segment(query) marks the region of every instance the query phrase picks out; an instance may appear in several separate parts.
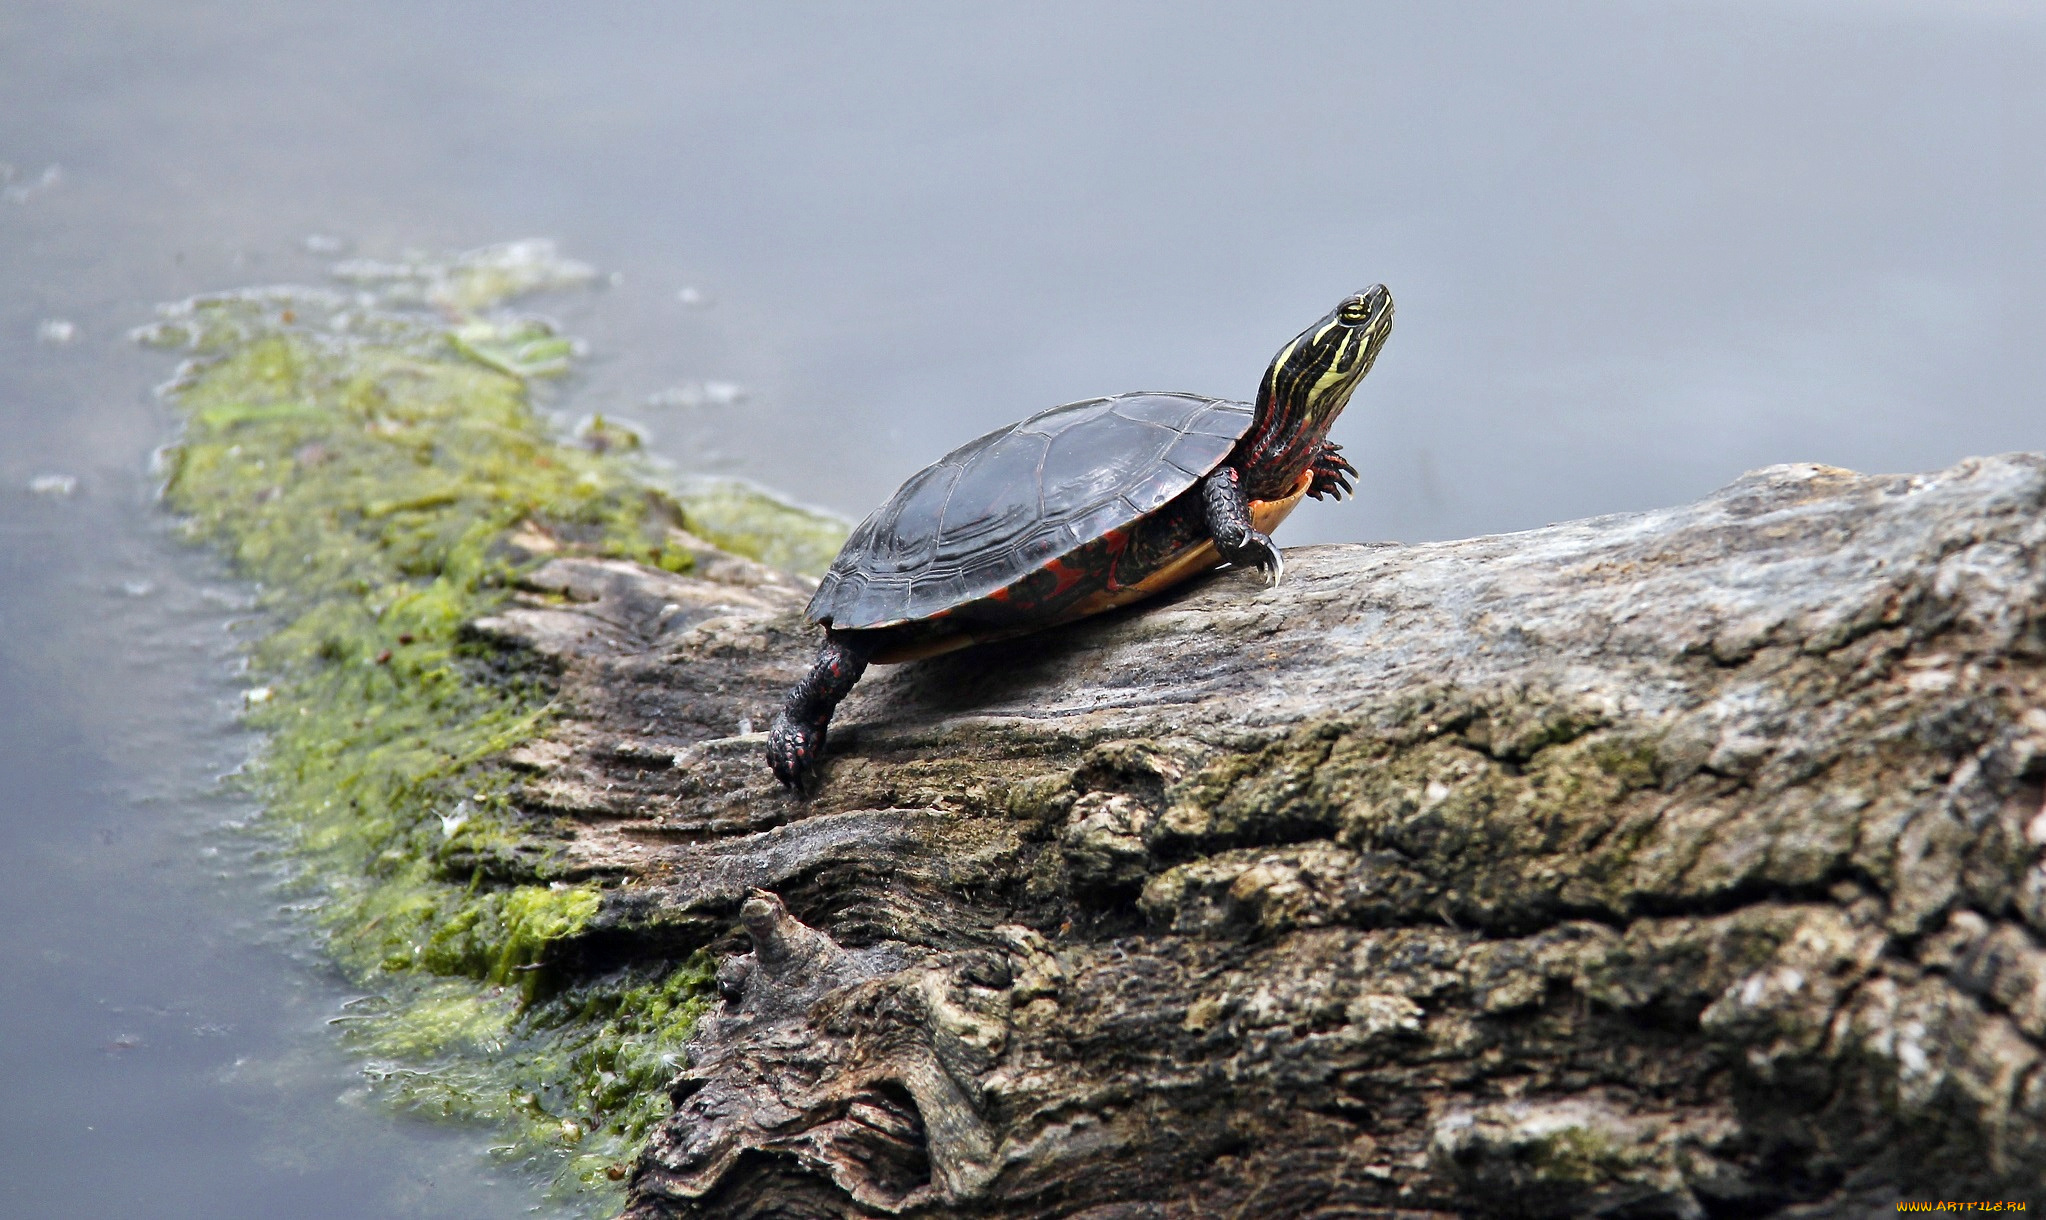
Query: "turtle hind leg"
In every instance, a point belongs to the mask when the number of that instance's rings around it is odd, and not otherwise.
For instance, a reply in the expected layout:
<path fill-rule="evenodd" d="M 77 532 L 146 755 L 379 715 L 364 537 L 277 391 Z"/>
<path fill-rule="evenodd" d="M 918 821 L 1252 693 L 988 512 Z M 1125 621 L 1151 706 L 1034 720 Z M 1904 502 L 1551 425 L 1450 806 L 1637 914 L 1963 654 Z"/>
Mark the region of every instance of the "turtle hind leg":
<path fill-rule="evenodd" d="M 1266 572 L 1270 585 L 1277 585 L 1283 577 L 1283 559 L 1270 537 L 1255 528 L 1240 474 L 1234 467 L 1224 465 L 1203 479 L 1202 494 L 1206 521 L 1218 551 L 1224 560 L 1236 566 L 1256 566 Z"/>
<path fill-rule="evenodd" d="M 767 750 L 770 768 L 784 786 L 799 792 L 806 788 L 823 756 L 828 726 L 837 705 L 848 695 L 865 670 L 873 650 L 872 642 L 851 634 L 828 631 L 810 672 L 792 688 L 770 726 Z"/>

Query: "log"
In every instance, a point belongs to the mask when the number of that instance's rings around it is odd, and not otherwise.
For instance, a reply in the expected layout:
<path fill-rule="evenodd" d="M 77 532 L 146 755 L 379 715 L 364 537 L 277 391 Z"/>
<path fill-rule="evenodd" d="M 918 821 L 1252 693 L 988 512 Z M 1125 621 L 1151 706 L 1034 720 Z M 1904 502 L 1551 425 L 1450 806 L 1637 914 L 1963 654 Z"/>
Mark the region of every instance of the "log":
<path fill-rule="evenodd" d="M 1282 587 L 1223 569 L 1148 603 L 1019 640 L 872 672 L 838 714 L 820 790 L 807 800 L 782 793 L 764 766 L 762 728 L 815 649 L 799 583 L 731 558 L 680 576 L 613 560 L 559 558 L 534 571 L 516 602 L 473 630 L 557 667 L 564 717 L 513 757 L 521 808 L 562 827 L 570 876 L 604 883 L 602 909 L 558 960 L 579 971 L 716 950 L 723 1002 L 699 1024 L 666 1121 L 631 1172 L 629 1217 L 739 1217 L 1846 1216 L 1893 1210 L 1898 1198 L 2037 1198 L 2046 1164 L 2046 457 L 2019 453 L 1922 476 L 1868 476 L 1811 464 L 1763 469 L 1692 505 L 1455 542 L 1295 548 Z"/>

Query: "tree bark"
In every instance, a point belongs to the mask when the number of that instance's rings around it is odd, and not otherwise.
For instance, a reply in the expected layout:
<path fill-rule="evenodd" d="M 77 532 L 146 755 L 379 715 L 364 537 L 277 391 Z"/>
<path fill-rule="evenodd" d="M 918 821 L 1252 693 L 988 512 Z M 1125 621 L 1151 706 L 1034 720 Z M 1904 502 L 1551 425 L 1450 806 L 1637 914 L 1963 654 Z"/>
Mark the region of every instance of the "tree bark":
<path fill-rule="evenodd" d="M 819 793 L 795 800 L 767 774 L 761 730 L 814 651 L 800 587 L 743 561 L 716 558 L 686 577 L 600 560 L 554 560 L 480 634 L 554 659 L 568 716 L 515 756 L 523 808 L 562 827 L 571 868 L 607 883 L 604 910 L 557 965 L 577 971 L 717 949 L 724 1002 L 700 1024 L 670 1118 L 632 1172 L 629 1216 L 654 1217 L 1859 1216 L 1906 1198 L 2032 1199 L 2046 1174 L 2046 457 L 2015 454 L 1913 478 L 1790 465 L 1757 472 L 1695 505 L 1452 543 L 1296 548 L 1283 586 L 1225 569 L 1142 606 L 1028 638 L 871 673 L 839 713 Z"/>

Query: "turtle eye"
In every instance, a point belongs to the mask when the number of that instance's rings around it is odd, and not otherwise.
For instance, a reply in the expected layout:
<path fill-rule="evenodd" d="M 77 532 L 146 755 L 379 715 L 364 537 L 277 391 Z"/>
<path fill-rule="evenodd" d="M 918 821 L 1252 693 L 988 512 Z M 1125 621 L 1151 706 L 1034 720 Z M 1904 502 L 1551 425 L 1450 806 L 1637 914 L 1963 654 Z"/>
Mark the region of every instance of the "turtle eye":
<path fill-rule="evenodd" d="M 1366 321 L 1370 313 L 1362 298 L 1353 298 L 1344 302 L 1339 310 L 1339 320 L 1348 325 L 1357 325 Z"/>

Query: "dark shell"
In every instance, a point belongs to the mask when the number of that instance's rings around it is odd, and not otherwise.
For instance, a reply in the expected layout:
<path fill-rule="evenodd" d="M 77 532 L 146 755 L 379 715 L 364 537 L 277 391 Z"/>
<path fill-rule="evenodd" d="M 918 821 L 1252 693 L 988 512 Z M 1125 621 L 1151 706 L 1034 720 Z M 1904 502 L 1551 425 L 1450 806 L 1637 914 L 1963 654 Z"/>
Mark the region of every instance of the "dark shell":
<path fill-rule="evenodd" d="M 996 592 L 1089 542 L 1156 511 L 1219 466 L 1253 422 L 1252 406 L 1181 393 L 1141 392 L 1060 405 L 968 443 L 916 474 L 852 533 L 807 607 L 810 620 L 843 629 L 874 628 L 921 620 Z"/>

